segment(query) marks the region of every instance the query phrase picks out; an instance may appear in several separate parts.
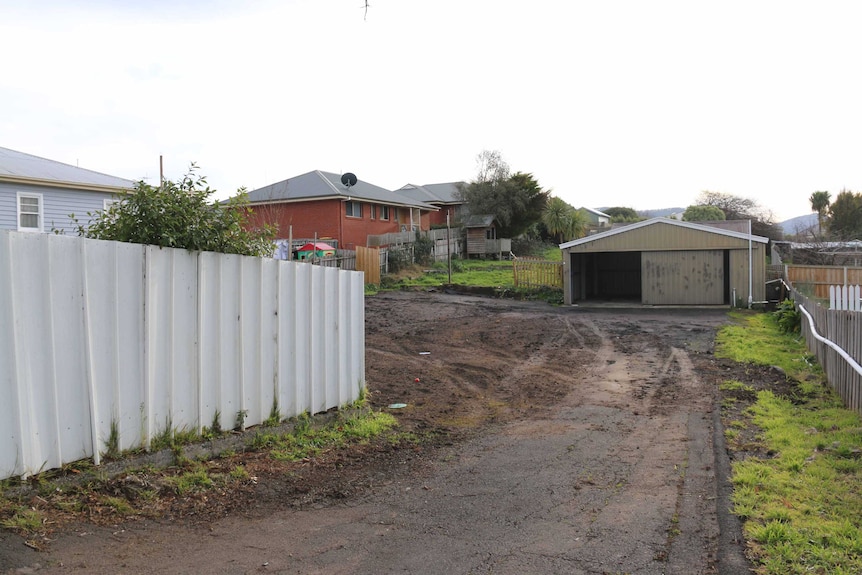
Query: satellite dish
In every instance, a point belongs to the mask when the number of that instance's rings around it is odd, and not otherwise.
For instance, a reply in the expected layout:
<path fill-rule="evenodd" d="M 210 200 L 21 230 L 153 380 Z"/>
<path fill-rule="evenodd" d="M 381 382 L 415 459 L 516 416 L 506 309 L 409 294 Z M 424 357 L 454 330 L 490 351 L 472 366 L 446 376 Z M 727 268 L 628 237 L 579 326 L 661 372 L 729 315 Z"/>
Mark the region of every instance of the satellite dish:
<path fill-rule="evenodd" d="M 345 187 L 349 188 L 353 186 L 357 183 L 357 178 L 355 174 L 349 172 L 345 173 L 341 176 L 341 182 Z"/>

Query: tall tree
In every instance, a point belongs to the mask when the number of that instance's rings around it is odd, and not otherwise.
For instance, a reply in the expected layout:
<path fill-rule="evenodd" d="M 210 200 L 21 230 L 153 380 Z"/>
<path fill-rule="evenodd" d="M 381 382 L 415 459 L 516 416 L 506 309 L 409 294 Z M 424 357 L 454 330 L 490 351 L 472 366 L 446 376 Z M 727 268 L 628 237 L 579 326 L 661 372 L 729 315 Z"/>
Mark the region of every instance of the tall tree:
<path fill-rule="evenodd" d="M 581 212 L 560 198 L 556 197 L 551 197 L 542 215 L 542 222 L 549 233 L 560 243 L 583 236 L 586 225 L 586 220 Z"/>
<path fill-rule="evenodd" d="M 542 189 L 532 174 L 517 172 L 510 176 L 508 165 L 503 161 L 499 152 L 486 152 L 478 156 L 479 169 L 476 180 L 463 187 L 462 194 L 469 213 L 474 215 L 489 214 L 494 216 L 498 224 L 498 233 L 503 237 L 518 237 L 534 224 L 540 221 L 550 193 Z"/>
<path fill-rule="evenodd" d="M 611 217 L 611 223 L 637 222 L 644 219 L 633 208 L 627 207 L 610 207 L 601 211 Z"/>
<path fill-rule="evenodd" d="M 695 204 L 718 207 L 724 213 L 727 220 L 751 220 L 752 234 L 763 236 L 775 240 L 783 239 L 783 233 L 780 226 L 775 222 L 775 218 L 771 211 L 762 207 L 755 201 L 751 199 L 720 192 L 702 191 Z"/>
<path fill-rule="evenodd" d="M 510 168 L 503 158 L 501 152 L 496 150 L 491 151 L 485 150 L 478 155 L 476 159 L 478 167 L 476 182 L 481 183 L 497 181 L 504 181 L 510 177 Z"/>
<path fill-rule="evenodd" d="M 862 194 L 845 190 L 841 191 L 829 208 L 828 230 L 831 236 L 838 240 L 845 241 L 862 239 Z"/>
<path fill-rule="evenodd" d="M 814 191 L 809 199 L 812 211 L 817 212 L 818 218 L 818 231 L 822 234 L 824 230 L 824 220 L 830 205 L 831 196 L 828 191 Z"/>
<path fill-rule="evenodd" d="M 725 214 L 721 209 L 716 206 L 710 205 L 693 205 L 687 207 L 682 217 L 683 221 L 687 221 L 691 222 L 698 221 L 708 221 L 725 220 L 726 218 Z"/>

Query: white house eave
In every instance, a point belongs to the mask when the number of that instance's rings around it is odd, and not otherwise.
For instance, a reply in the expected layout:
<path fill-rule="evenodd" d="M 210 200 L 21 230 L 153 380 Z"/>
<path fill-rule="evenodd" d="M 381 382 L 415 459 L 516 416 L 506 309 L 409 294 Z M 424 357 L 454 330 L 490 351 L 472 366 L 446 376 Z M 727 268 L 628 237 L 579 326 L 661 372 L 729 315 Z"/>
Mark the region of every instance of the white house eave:
<path fill-rule="evenodd" d="M 707 232 L 734 238 L 753 241 L 765 244 L 769 242 L 769 238 L 707 226 L 661 217 L 647 220 L 604 232 L 588 236 L 559 245 L 560 249 L 565 249 L 585 244 L 615 235 L 632 231 L 640 228 L 662 223 L 694 230 Z"/>

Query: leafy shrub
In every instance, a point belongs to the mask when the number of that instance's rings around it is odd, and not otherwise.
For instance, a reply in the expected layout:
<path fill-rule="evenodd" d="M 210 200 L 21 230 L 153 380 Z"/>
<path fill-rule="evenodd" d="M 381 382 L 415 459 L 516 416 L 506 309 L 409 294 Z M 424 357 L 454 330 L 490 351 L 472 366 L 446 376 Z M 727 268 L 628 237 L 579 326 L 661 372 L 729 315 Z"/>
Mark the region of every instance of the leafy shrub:
<path fill-rule="evenodd" d="M 274 250 L 275 227 L 268 225 L 254 227 L 251 220 L 252 212 L 246 192 L 241 189 L 237 195 L 225 203 L 209 202 L 215 191 L 206 184 L 206 179 L 195 174 L 196 167 L 193 163 L 189 172 L 178 182 L 165 181 L 161 186 L 152 186 L 141 181 L 136 184 L 134 192 L 125 196 L 105 210 L 87 214 L 93 219 L 89 225 L 81 224 L 73 217 L 79 235 L 85 237 L 193 250 L 257 256 L 271 256 Z"/>
<path fill-rule="evenodd" d="M 520 257 L 528 256 L 537 257 L 541 256 L 548 248 L 550 246 L 556 247 L 556 244 L 545 242 L 538 238 L 534 238 L 523 236 L 512 239 L 512 252 Z"/>
<path fill-rule="evenodd" d="M 413 254 L 409 246 L 405 245 L 404 246 L 392 247 L 388 248 L 388 272 L 391 274 L 396 273 L 412 265 Z"/>
<path fill-rule="evenodd" d="M 417 231 L 415 242 L 413 247 L 414 251 L 414 255 L 416 262 L 422 265 L 429 265 L 433 263 L 432 251 L 434 246 L 434 241 L 426 234 L 421 234 Z"/>
<path fill-rule="evenodd" d="M 796 309 L 794 301 L 787 299 L 779 303 L 774 314 L 781 331 L 785 333 L 796 333 L 800 332 L 801 326 L 801 313 Z"/>

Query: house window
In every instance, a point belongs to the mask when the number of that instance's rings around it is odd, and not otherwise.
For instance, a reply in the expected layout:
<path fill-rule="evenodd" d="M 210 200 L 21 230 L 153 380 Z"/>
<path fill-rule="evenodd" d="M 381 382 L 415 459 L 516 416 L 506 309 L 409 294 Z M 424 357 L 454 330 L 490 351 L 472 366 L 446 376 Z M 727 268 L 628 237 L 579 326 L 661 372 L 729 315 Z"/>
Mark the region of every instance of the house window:
<path fill-rule="evenodd" d="M 380 219 L 383 220 L 389 220 L 390 215 L 390 211 L 389 206 L 382 205 L 381 207 L 380 205 Z"/>
<path fill-rule="evenodd" d="M 346 207 L 346 216 L 351 217 L 362 218 L 362 206 L 360 202 L 354 201 L 345 201 Z"/>
<path fill-rule="evenodd" d="M 491 240 L 496 239 L 496 229 L 494 228 L 487 228 L 485 231 L 486 239 Z"/>
<path fill-rule="evenodd" d="M 374 220 L 376 218 L 377 206 L 373 204 L 370 204 L 369 209 L 370 207 L 370 219 Z"/>
<path fill-rule="evenodd" d="M 108 211 L 112 205 L 120 203 L 121 200 L 116 198 L 113 198 L 109 199 L 104 199 L 103 202 L 103 209 L 104 211 Z"/>
<path fill-rule="evenodd" d="M 18 208 L 18 231 L 32 231 L 41 232 L 43 227 L 43 202 L 41 194 L 35 194 L 18 192 L 17 196 Z"/>
<path fill-rule="evenodd" d="M 398 222 L 399 220 L 399 211 L 397 207 L 393 208 L 392 220 L 395 222 Z"/>

